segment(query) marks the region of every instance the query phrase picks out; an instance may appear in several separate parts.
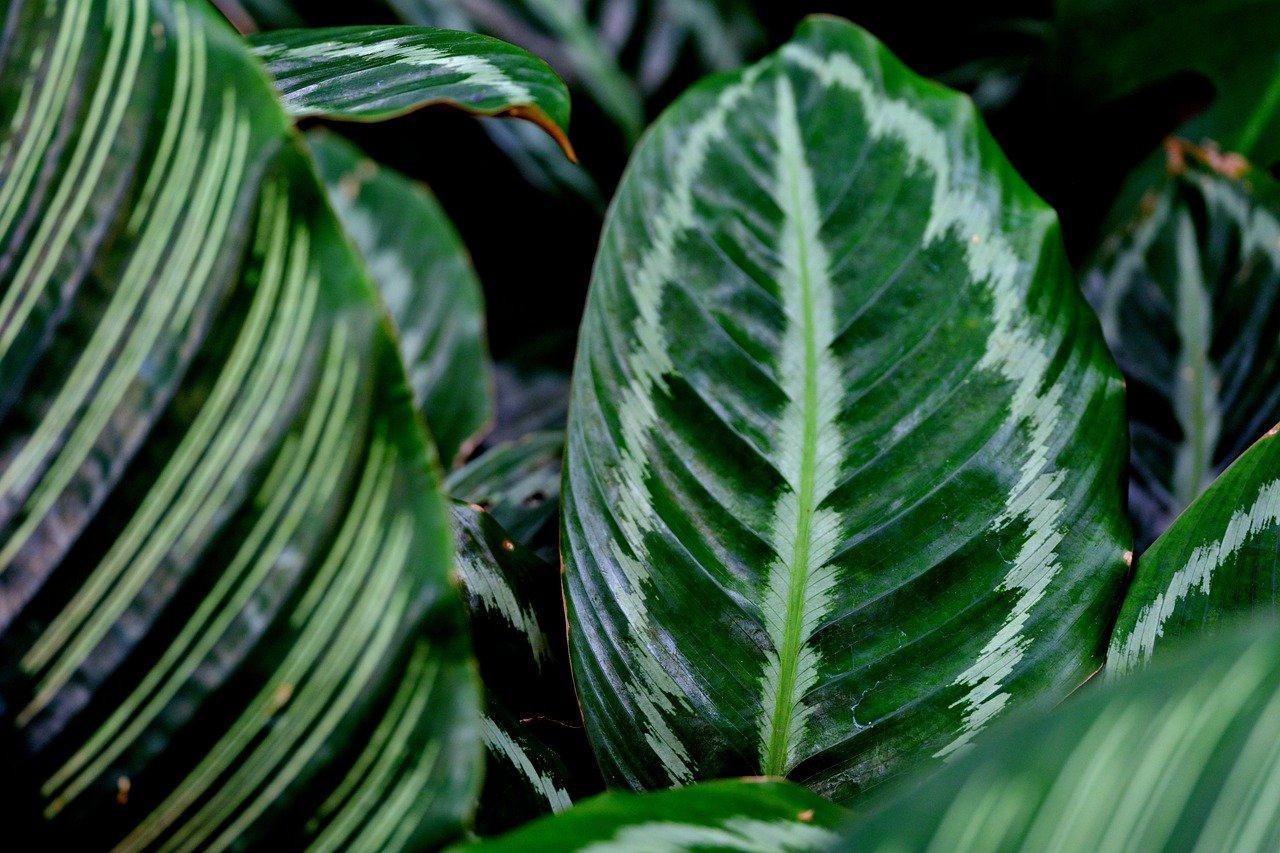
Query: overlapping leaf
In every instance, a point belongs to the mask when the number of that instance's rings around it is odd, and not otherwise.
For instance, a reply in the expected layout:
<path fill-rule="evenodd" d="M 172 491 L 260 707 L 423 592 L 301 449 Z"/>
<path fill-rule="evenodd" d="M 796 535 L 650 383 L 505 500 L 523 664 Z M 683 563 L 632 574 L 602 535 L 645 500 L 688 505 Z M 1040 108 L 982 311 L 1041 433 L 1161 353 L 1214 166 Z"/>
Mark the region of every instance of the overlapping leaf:
<path fill-rule="evenodd" d="M 534 432 L 521 439 L 495 446 L 449 476 L 445 489 L 451 496 L 480 506 L 487 510 L 516 541 L 528 546 L 536 545 L 545 529 L 556 527 L 551 524 L 558 511 L 564 433 L 558 431 Z"/>
<path fill-rule="evenodd" d="M 396 26 L 384 27 L 357 26 L 273 31 L 250 36 L 251 45 L 274 79 L 287 109 L 295 117 L 318 115 L 349 120 L 382 120 L 431 104 L 444 104 L 482 115 L 507 115 L 529 119 L 544 128 L 573 157 L 568 140 L 569 99 L 566 87 L 542 60 L 511 44 L 477 34 L 421 27 Z"/>
<path fill-rule="evenodd" d="M 307 135 L 308 146 L 344 230 L 357 247 L 391 317 L 417 408 L 422 412 L 443 461 L 455 462 L 468 455 L 492 421 L 494 404 L 488 352 L 484 336 L 484 308 L 481 287 L 459 235 L 429 190 L 363 156 L 357 148 L 332 134 L 316 130 Z"/>
<path fill-rule="evenodd" d="M 1171 526 L 1140 559 L 1112 637 L 1106 668 L 1109 677 L 1118 676 L 1144 665 L 1156 651 L 1173 642 L 1211 630 L 1241 613 L 1277 607 L 1277 577 L 1280 570 L 1280 446 L 1273 429 L 1240 457 Z"/>
<path fill-rule="evenodd" d="M 1280 635 L 1272 618 L 1154 665 L 1151 671 L 1073 700 L 1047 717 L 1034 717 L 1006 727 L 934 779 L 897 796 L 874 817 L 851 828 L 839 848 L 866 851 L 937 850 L 1130 850 L 1265 851 L 1280 846 L 1280 659 L 1275 652 Z"/>
<path fill-rule="evenodd" d="M 635 153 L 602 236 L 578 352 L 567 446 L 562 539 L 575 678 L 594 745 L 608 782 L 640 788 L 741 773 L 786 774 L 840 800 L 928 758 L 956 754 L 1005 708 L 1033 695 L 1061 696 L 1099 667 L 1128 544 L 1120 491 L 1124 452 L 1121 382 L 1064 259 L 1055 217 L 1013 173 L 966 99 L 913 75 L 863 31 L 833 18 L 805 22 L 791 43 L 758 65 L 696 86 L 663 116 Z"/>
<path fill-rule="evenodd" d="M 5 767 L 33 801 L 34 833 L 43 845 L 189 849 L 273 842 L 288 848 L 428 848 L 456 835 L 474 804 L 482 759 L 478 688 L 451 576 L 452 548 L 433 450 L 413 410 L 396 348 L 367 275 L 341 233 L 302 149 L 259 66 L 207 4 L 188 0 L 28 0 L 9 5 L 0 51 L 0 388 L 0 723 L 16 746 Z"/>
<path fill-rule="evenodd" d="M 1128 381 L 1131 436 L 1130 514 L 1134 518 L 1139 550 L 1150 544 L 1255 438 L 1280 419 L 1280 188 L 1266 174 L 1249 168 L 1243 161 L 1175 141 L 1169 142 L 1169 170 L 1159 184 L 1149 189 L 1131 220 L 1105 242 L 1083 276 L 1084 292 L 1098 311 L 1108 343 Z"/>
<path fill-rule="evenodd" d="M 607 793 L 583 802 L 559 816 L 544 818 L 506 836 L 480 844 L 475 849 L 490 851 L 660 850 L 667 851 L 811 851 L 826 849 L 839 838 L 832 830 L 844 819 L 845 811 L 799 786 L 779 780 L 746 779 L 711 782 L 671 791 L 643 794 Z"/>

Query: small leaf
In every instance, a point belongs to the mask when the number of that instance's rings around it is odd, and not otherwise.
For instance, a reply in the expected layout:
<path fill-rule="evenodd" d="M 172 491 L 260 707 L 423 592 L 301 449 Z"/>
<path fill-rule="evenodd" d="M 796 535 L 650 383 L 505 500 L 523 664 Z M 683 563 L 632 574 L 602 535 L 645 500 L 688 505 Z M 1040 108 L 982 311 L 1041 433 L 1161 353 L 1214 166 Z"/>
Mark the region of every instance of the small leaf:
<path fill-rule="evenodd" d="M 1036 696 L 1062 697 L 1100 666 L 1129 546 L 1120 488 L 1125 452 L 1121 382 L 1067 265 L 1055 216 L 1014 173 L 965 98 L 914 75 L 862 30 L 833 18 L 805 21 L 792 42 L 754 67 L 699 83 L 658 120 L 633 156 L 603 233 L 580 338 L 566 451 L 562 540 L 574 672 L 588 727 L 607 782 L 642 789 L 739 774 L 789 775 L 840 801 L 906 768 L 960 751 L 1005 708 Z"/>
<path fill-rule="evenodd" d="M 668 791 L 643 794 L 606 793 L 583 802 L 558 815 L 538 820 L 508 835 L 479 844 L 475 849 L 495 853 L 502 851 L 654 850 L 671 851 L 717 850 L 770 851 L 815 851 L 827 849 L 839 838 L 832 830 L 843 822 L 847 812 L 799 786 L 781 780 L 747 779 L 715 781 Z"/>
<path fill-rule="evenodd" d="M 320 178 L 325 182 L 331 203 L 346 232 L 359 251 L 392 319 L 416 406 L 423 415 L 442 458 L 455 464 L 467 456 L 492 423 L 494 404 L 489 358 L 484 336 L 483 292 L 461 238 L 428 188 L 368 159 L 354 146 L 335 135 L 317 129 L 306 136 Z"/>
<path fill-rule="evenodd" d="M 521 439 L 494 446 L 448 477 L 445 489 L 450 496 L 484 507 L 518 543 L 530 546 L 555 517 L 558 510 L 564 435 L 561 431 L 531 433 Z"/>
<path fill-rule="evenodd" d="M 1166 646 L 1217 627 L 1220 622 L 1253 609 L 1275 609 L 1278 605 L 1276 582 L 1277 556 L 1280 552 L 1280 447 L 1274 428 L 1230 466 L 1205 493 L 1190 506 L 1138 561 L 1137 571 L 1113 633 L 1106 668 L 1109 679 L 1138 668 Z"/>
<path fill-rule="evenodd" d="M 274 79 L 287 109 L 296 118 L 311 116 L 363 121 L 385 120 L 428 105 L 443 104 L 481 115 L 505 115 L 534 121 L 556 139 L 571 160 L 575 157 L 568 141 L 569 99 L 566 87 L 544 62 L 526 51 L 496 39 L 470 33 L 411 26 L 365 26 L 270 31 L 248 37 L 251 45 Z"/>
<path fill-rule="evenodd" d="M 1159 184 L 1148 188 L 1132 218 L 1107 239 L 1082 276 L 1084 292 L 1099 313 L 1106 338 L 1128 382 L 1131 446 L 1130 514 L 1135 523 L 1138 552 L 1146 548 L 1257 436 L 1280 419 L 1280 185 L 1242 160 L 1177 141 L 1168 142 L 1169 167 Z"/>
<path fill-rule="evenodd" d="M 1099 690 L 1090 690 L 1047 715 L 1037 714 L 993 730 L 989 739 L 931 780 L 904 790 L 847 831 L 841 848 L 878 853 L 908 850 L 1127 850 L 1266 851 L 1280 847 L 1280 656 L 1275 655 L 1280 635 L 1272 618 L 1163 658 L 1150 671 Z"/>

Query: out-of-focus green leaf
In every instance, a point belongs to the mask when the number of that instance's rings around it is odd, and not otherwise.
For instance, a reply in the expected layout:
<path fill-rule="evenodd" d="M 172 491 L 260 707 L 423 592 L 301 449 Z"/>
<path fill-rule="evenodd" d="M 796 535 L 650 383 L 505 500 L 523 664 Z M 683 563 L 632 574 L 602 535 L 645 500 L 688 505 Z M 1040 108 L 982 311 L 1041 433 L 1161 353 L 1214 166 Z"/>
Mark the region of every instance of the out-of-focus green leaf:
<path fill-rule="evenodd" d="M 481 115 L 504 115 L 531 120 L 552 135 L 570 157 L 574 156 L 568 141 L 569 95 L 563 83 L 541 59 L 516 46 L 483 35 L 422 27 L 395 26 L 276 30 L 248 37 L 255 54 L 265 63 L 291 116 L 313 116 L 375 122 L 438 103 Z"/>
<path fill-rule="evenodd" d="M 5 727 L 6 769 L 32 808 L 6 808 L 6 820 L 33 822 L 31 849 L 279 847 L 424 849 L 458 836 L 475 804 L 482 764 L 478 685 L 452 575 L 453 552 L 435 455 L 412 406 L 396 347 L 371 283 L 330 210 L 310 163 L 259 64 L 207 3 L 188 0 L 22 0 L 8 5 L 0 47 L 0 563 L 0 726 Z"/>
<path fill-rule="evenodd" d="M 1112 638 L 1105 670 L 1111 679 L 1144 665 L 1159 648 L 1215 628 L 1221 622 L 1252 609 L 1274 609 L 1277 604 L 1277 573 L 1280 569 L 1280 445 L 1272 429 L 1223 473 L 1139 559 L 1136 576 L 1128 592 Z"/>
<path fill-rule="evenodd" d="M 1179 132 L 1195 141 L 1214 140 L 1227 150 L 1239 152 L 1267 166 L 1280 159 L 1280 4 L 1269 0 L 1058 0 L 1053 67 L 1074 94 L 1095 101 L 1113 100 L 1183 72 L 1199 72 L 1214 86 L 1214 100 L 1208 109 L 1188 122 Z"/>
<path fill-rule="evenodd" d="M 328 132 L 314 131 L 307 134 L 307 142 L 334 209 L 345 230 L 358 249 L 392 319 L 416 406 L 423 415 L 443 460 L 456 464 L 468 455 L 492 423 L 494 408 L 489 358 L 484 336 L 483 294 L 464 245 L 442 208 L 427 188 L 366 158 L 355 146 Z"/>
<path fill-rule="evenodd" d="M 1121 381 L 1064 258 L 1056 217 L 1013 172 L 967 99 L 914 75 L 865 32 L 835 18 L 811 18 L 780 52 L 741 72 L 704 81 L 675 103 L 638 146 L 605 226 L 587 305 L 574 379 L 566 455 L 562 540 L 575 678 L 597 756 L 610 784 L 646 788 L 730 774 L 787 775 L 841 801 L 907 768 L 959 751 L 1006 708 L 1035 696 L 1061 697 L 1100 667 L 1129 544 L 1120 491 L 1125 452 Z"/>
<path fill-rule="evenodd" d="M 508 835 L 479 844 L 474 850 L 530 853 L 537 851 L 603 851 L 646 850 L 679 853 L 686 851 L 817 851 L 827 849 L 839 838 L 832 830 L 843 822 L 845 811 L 800 786 L 782 780 L 746 779 L 715 781 L 674 790 L 643 794 L 607 793 L 582 802 L 560 815 L 544 818 Z"/>
<path fill-rule="evenodd" d="M 564 433 L 556 431 L 534 433 L 515 441 L 495 446 L 449 476 L 445 490 L 453 497 L 478 505 L 487 510 L 516 541 L 528 546 L 554 518 L 558 509 Z"/>
<path fill-rule="evenodd" d="M 1149 188 L 1128 221 L 1107 238 L 1083 275 L 1084 292 L 1100 314 L 1105 336 L 1127 380 L 1132 443 L 1131 451 L 1130 514 L 1134 518 L 1139 552 L 1151 543 L 1256 437 L 1280 419 L 1280 187 L 1264 173 L 1247 167 L 1241 160 L 1171 140 L 1168 169 L 1158 184 Z"/>
<path fill-rule="evenodd" d="M 1280 654 L 1280 633 L 1271 618 L 1159 661 L 1151 670 L 1100 690 L 1091 690 L 1047 715 L 1037 715 L 1003 727 L 930 781 L 902 791 L 873 817 L 850 827 L 838 849 L 863 851 L 944 850 L 994 851 L 1125 850 L 1267 851 L 1280 847 Z"/>

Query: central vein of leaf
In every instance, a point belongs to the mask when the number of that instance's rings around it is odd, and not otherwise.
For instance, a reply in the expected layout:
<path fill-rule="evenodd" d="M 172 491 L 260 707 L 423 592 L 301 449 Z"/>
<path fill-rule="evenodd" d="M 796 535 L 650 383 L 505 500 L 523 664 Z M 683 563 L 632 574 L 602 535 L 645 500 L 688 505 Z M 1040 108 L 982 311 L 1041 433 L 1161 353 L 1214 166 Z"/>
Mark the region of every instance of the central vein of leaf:
<path fill-rule="evenodd" d="M 794 547 L 789 567 L 789 580 L 783 645 L 778 651 L 779 661 L 778 691 L 765 770 L 767 775 L 784 775 L 788 770 L 793 717 L 796 711 L 796 684 L 802 647 L 806 640 L 803 631 L 814 512 L 818 435 L 818 357 L 814 316 L 813 279 L 808 244 L 808 224 L 805 220 L 805 205 L 801 196 L 801 179 L 795 153 L 782 157 L 791 209 L 787 214 L 795 230 L 801 303 L 800 322 L 803 328 L 804 354 L 803 383 L 801 394 L 803 417 L 803 443 L 797 488 L 797 511 Z M 794 101 L 788 105 L 794 110 Z"/>

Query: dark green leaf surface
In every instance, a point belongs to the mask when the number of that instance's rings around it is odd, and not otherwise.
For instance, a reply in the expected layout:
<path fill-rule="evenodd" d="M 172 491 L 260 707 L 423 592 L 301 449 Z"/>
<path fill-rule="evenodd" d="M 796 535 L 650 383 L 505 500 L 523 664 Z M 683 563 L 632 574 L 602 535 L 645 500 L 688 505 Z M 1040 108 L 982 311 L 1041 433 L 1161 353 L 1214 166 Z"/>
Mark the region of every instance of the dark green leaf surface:
<path fill-rule="evenodd" d="M 1180 133 L 1196 141 L 1214 140 L 1228 150 L 1240 152 L 1268 166 L 1280 159 L 1280 5 L 1271 0 L 1166 0 L 1156 3 L 1145 0 L 1056 0 L 1056 43 L 1052 62 L 1075 94 L 1094 101 L 1110 101 L 1168 79 L 1181 71 L 1203 74 L 1213 87 L 1213 103 L 1181 128 Z"/>
<path fill-rule="evenodd" d="M 1151 543 L 1254 440 L 1280 418 L 1280 187 L 1265 174 L 1236 163 L 1239 173 L 1223 174 L 1233 162 L 1184 143 L 1169 142 L 1170 164 L 1160 183 L 1148 190 L 1129 221 L 1107 240 L 1082 277 L 1085 293 L 1100 315 L 1105 336 L 1127 380 L 1132 443 L 1130 505 L 1140 552 Z"/>
<path fill-rule="evenodd" d="M 1252 609 L 1274 609 L 1277 604 L 1277 573 L 1280 569 L 1280 445 L 1272 429 L 1223 473 L 1139 559 L 1135 578 L 1129 589 L 1111 641 L 1106 670 L 1110 678 L 1141 667 L 1158 650 L 1171 643 L 1215 628 L 1219 622 Z"/>
<path fill-rule="evenodd" d="M 453 507 L 459 568 L 481 673 L 487 690 L 488 709 L 483 731 L 489 757 L 476 828 L 482 835 L 507 830 L 531 818 L 567 807 L 571 798 L 599 790 L 598 773 L 594 770 L 576 702 L 568 661 L 558 567 L 544 561 L 510 538 L 490 514 L 475 505 L 457 504 Z"/>
<path fill-rule="evenodd" d="M 456 463 L 467 456 L 492 422 L 494 404 L 488 352 L 484 334 L 484 311 L 482 291 L 466 249 L 448 217 L 428 189 L 365 157 L 357 148 L 336 135 L 315 130 L 306 136 L 318 172 L 328 189 L 329 200 L 344 229 L 360 253 L 396 329 L 400 351 L 417 408 L 422 413 L 443 461 Z"/>
<path fill-rule="evenodd" d="M 10 5 L 0 55 L 0 389 L 0 721 L 15 749 L 5 759 L 23 802 L 5 816 L 33 822 L 34 846 L 199 849 L 275 844 L 284 849 L 423 848 L 454 838 L 474 805 L 482 762 L 478 685 L 451 576 L 452 546 L 434 453 L 413 408 L 394 342 L 366 273 L 344 238 L 302 148 L 261 69 L 210 5 L 184 0 L 37 0 Z"/>
<path fill-rule="evenodd" d="M 638 147 L 607 221 L 591 286 L 576 367 L 567 446 L 562 537 L 574 675 L 598 759 L 609 783 L 642 789 L 724 775 L 788 775 L 840 800 L 923 761 L 955 754 L 1008 706 L 1037 695 L 1062 696 L 1100 666 L 1129 541 L 1119 492 L 1125 453 L 1121 382 L 1063 256 L 1056 217 L 1013 172 L 966 99 L 914 75 L 862 30 L 836 19 L 814 18 L 778 53 L 745 71 L 708 80 L 677 101 Z"/>
<path fill-rule="evenodd" d="M 716 781 L 674 790 L 643 794 L 608 793 L 592 798 L 559 815 L 541 819 L 513 833 L 477 846 L 480 851 L 604 851 L 657 850 L 681 853 L 688 851 L 824 851 L 839 837 L 831 830 L 840 824 L 846 812 L 798 785 L 779 780 L 746 779 Z"/>
<path fill-rule="evenodd" d="M 1276 653 L 1280 635 L 1271 619 L 1166 658 L 1149 671 L 1102 690 L 1090 690 L 1047 716 L 1029 717 L 1001 729 L 937 777 L 892 799 L 875 817 L 851 827 L 839 849 L 866 851 L 943 850 L 989 851 L 1192 850 L 1208 853 L 1275 850 L 1280 844 L 1280 658 Z"/>
<path fill-rule="evenodd" d="M 278 30 L 251 36 L 249 42 L 274 79 L 288 112 L 295 117 L 319 115 L 339 119 L 374 121 L 390 118 L 430 104 L 443 104 L 481 115 L 507 115 L 532 120 L 552 135 L 572 158 L 568 141 L 569 95 L 563 83 L 542 60 L 515 46 L 483 35 L 422 27 L 386 26 Z"/>
<path fill-rule="evenodd" d="M 555 517 L 558 508 L 564 437 L 561 431 L 531 433 L 519 440 L 494 446 L 448 477 L 445 487 L 448 495 L 484 507 L 516 541 L 529 547 Z"/>

